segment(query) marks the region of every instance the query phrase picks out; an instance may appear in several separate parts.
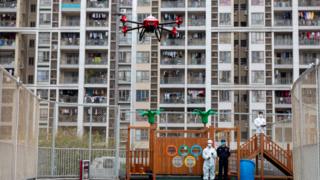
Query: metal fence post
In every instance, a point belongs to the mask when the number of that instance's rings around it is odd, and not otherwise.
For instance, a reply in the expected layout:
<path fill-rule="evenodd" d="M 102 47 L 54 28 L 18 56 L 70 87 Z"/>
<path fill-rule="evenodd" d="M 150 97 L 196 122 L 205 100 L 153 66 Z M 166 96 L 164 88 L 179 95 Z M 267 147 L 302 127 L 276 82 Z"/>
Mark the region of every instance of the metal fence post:
<path fill-rule="evenodd" d="M 16 109 L 15 108 L 16 112 L 15 113 L 16 115 L 14 119 L 15 119 L 14 130 L 13 129 L 14 134 L 13 138 L 14 146 L 14 160 L 13 165 L 14 163 L 13 174 L 13 179 L 17 179 L 17 165 L 18 147 L 18 139 L 19 133 L 18 135 L 19 127 L 19 110 L 20 106 L 19 105 L 20 89 L 19 82 L 15 82 L 17 83 L 16 86 L 17 93 L 15 95 L 14 102 Z"/>
<path fill-rule="evenodd" d="M 115 109 L 117 112 L 115 116 L 117 116 L 114 118 L 116 122 L 115 123 L 115 153 L 114 170 L 115 178 L 117 179 L 119 176 L 120 163 L 119 159 L 120 143 L 120 106 L 115 107 Z"/>
<path fill-rule="evenodd" d="M 91 156 L 92 154 L 91 155 L 92 147 L 92 119 L 93 117 L 92 116 L 93 112 L 92 114 L 93 110 L 92 112 L 92 106 L 91 106 L 89 111 L 90 115 L 90 120 L 89 135 L 89 160 L 91 164 Z"/>
<path fill-rule="evenodd" d="M 55 172 L 55 144 L 56 132 L 57 134 L 56 129 L 56 127 L 55 112 L 53 113 L 54 115 L 54 117 L 52 121 L 52 138 L 51 153 L 51 176 L 54 176 Z M 54 111 L 57 108 L 56 104 L 54 104 Z M 49 105 L 50 107 L 50 102 Z"/>

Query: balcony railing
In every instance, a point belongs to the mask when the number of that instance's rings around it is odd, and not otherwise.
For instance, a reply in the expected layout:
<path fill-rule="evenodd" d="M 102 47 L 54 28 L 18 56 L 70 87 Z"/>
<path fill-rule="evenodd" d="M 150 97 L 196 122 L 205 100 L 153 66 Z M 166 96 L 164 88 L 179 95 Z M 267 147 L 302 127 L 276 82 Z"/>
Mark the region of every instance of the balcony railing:
<path fill-rule="evenodd" d="M 151 0 L 138 0 L 138 6 L 149 6 L 151 2 Z"/>
<path fill-rule="evenodd" d="M 275 64 L 282 65 L 292 65 L 293 62 L 292 58 L 275 58 Z"/>
<path fill-rule="evenodd" d="M 85 96 L 84 99 L 84 103 L 107 103 L 107 97 L 105 96 Z"/>
<path fill-rule="evenodd" d="M 188 3 L 188 7 L 192 8 L 196 8 L 205 7 L 205 0 L 189 0 Z"/>
<path fill-rule="evenodd" d="M 320 24 L 320 19 L 319 21 L 320 13 L 319 11 L 299 11 L 299 26 L 319 26 Z"/>
<path fill-rule="evenodd" d="M 62 57 L 61 62 L 62 65 L 77 65 L 79 62 L 79 57 L 77 56 L 71 56 L 67 57 Z"/>
<path fill-rule="evenodd" d="M 78 77 L 76 76 L 70 76 L 62 75 L 61 78 L 61 83 L 64 84 L 77 84 L 78 82 Z"/>
<path fill-rule="evenodd" d="M 194 39 L 190 38 L 188 41 L 188 45 L 197 46 L 205 46 L 205 39 Z"/>
<path fill-rule="evenodd" d="M 183 113 L 164 112 L 160 114 L 160 123 L 167 124 L 183 123 L 184 123 L 184 113 Z"/>
<path fill-rule="evenodd" d="M 0 55 L 0 65 L 7 66 L 14 66 L 14 58 L 12 57 L 1 57 Z"/>
<path fill-rule="evenodd" d="M 307 57 L 302 56 L 301 58 L 300 56 L 300 65 L 308 65 L 312 63 L 315 63 L 317 58 Z M 318 59 L 320 59 L 319 57 Z"/>
<path fill-rule="evenodd" d="M 106 65 L 108 61 L 107 62 L 107 58 L 106 56 L 104 57 L 87 57 L 85 63 L 89 65 Z"/>
<path fill-rule="evenodd" d="M 85 83 L 88 84 L 107 84 L 107 78 L 103 76 L 104 77 L 97 77 L 95 76 L 86 78 L 86 79 Z"/>
<path fill-rule="evenodd" d="M 105 123 L 106 121 L 106 114 L 96 115 L 93 114 L 92 117 L 92 122 L 95 123 Z M 84 122 L 90 122 L 90 116 L 89 114 L 85 114 L 84 117 Z"/>
<path fill-rule="evenodd" d="M 184 97 L 182 96 L 169 97 L 169 98 L 164 97 L 164 95 L 162 95 L 161 98 L 161 103 L 168 104 L 183 104 L 184 102 Z"/>
<path fill-rule="evenodd" d="M 275 45 L 292 45 L 292 38 L 284 38 L 275 36 Z"/>
<path fill-rule="evenodd" d="M 131 82 L 131 78 L 129 77 L 125 78 L 119 78 L 119 83 L 130 83 Z"/>
<path fill-rule="evenodd" d="M 277 26 L 291 26 L 292 24 L 292 20 L 290 19 L 275 19 L 274 21 L 274 25 Z"/>
<path fill-rule="evenodd" d="M 205 26 L 205 19 L 204 18 L 202 19 L 190 19 L 189 23 L 188 21 L 188 26 Z"/>
<path fill-rule="evenodd" d="M 162 8 L 184 8 L 185 6 L 185 1 L 183 0 L 162 0 L 161 5 Z"/>
<path fill-rule="evenodd" d="M 62 38 L 61 41 L 61 45 L 68 46 L 79 46 L 80 38 Z"/>
<path fill-rule="evenodd" d="M 78 97 L 76 96 L 64 95 L 60 95 L 59 100 L 61 102 L 72 103 L 76 103 L 78 101 Z"/>
<path fill-rule="evenodd" d="M 193 84 L 204 84 L 205 82 L 205 78 L 199 77 L 189 77 L 188 79 L 188 83 Z"/>
<path fill-rule="evenodd" d="M 80 9 L 81 5 L 80 0 L 64 0 L 62 3 L 61 8 L 64 9 Z"/>
<path fill-rule="evenodd" d="M 181 77 L 162 77 L 161 80 L 161 84 L 184 84 L 184 76 L 179 76 Z"/>
<path fill-rule="evenodd" d="M 275 97 L 275 104 L 291 104 L 291 97 Z"/>
<path fill-rule="evenodd" d="M 62 26 L 68 26 L 72 27 L 73 26 L 80 26 L 80 18 L 77 20 L 68 20 L 66 19 L 62 21 Z"/>
<path fill-rule="evenodd" d="M 15 40 L 14 39 L 0 38 L 0 48 L 4 46 L 14 47 L 15 45 Z"/>
<path fill-rule="evenodd" d="M 292 78 L 275 78 L 275 84 L 292 84 L 293 80 L 292 82 Z"/>
<path fill-rule="evenodd" d="M 187 101 L 188 99 L 188 104 L 204 104 L 205 102 L 205 98 L 204 97 L 200 97 L 194 98 L 188 96 Z"/>
<path fill-rule="evenodd" d="M 130 96 L 121 96 L 123 97 L 119 97 L 119 101 L 125 102 L 129 102 L 130 100 Z"/>
<path fill-rule="evenodd" d="M 131 8 L 132 4 L 132 0 L 123 0 L 121 1 L 120 2 L 120 6 L 130 6 Z"/>
<path fill-rule="evenodd" d="M 188 113 L 187 116 L 187 123 L 198 124 L 202 124 L 202 122 L 200 116 L 192 114 L 193 113 Z"/>
<path fill-rule="evenodd" d="M 90 8 L 108 8 L 109 1 L 105 0 L 104 1 L 100 0 L 101 1 L 96 1 L 88 0 L 87 3 L 87 7 Z"/>
<path fill-rule="evenodd" d="M 183 65 L 184 63 L 184 58 L 174 58 L 176 59 L 168 58 L 160 58 L 162 59 L 161 62 L 162 65 Z"/>
<path fill-rule="evenodd" d="M 86 41 L 86 45 L 93 46 L 107 46 L 108 44 L 108 43 L 107 39 L 87 39 Z"/>
<path fill-rule="evenodd" d="M 17 2 L 16 1 L 8 0 L 10 1 L 6 0 L 8 1 L 5 0 L 3 1 L 1 1 L 0 4 L 0 8 L 16 8 L 17 4 Z"/>
<path fill-rule="evenodd" d="M 108 25 L 108 21 L 106 20 L 95 20 L 89 19 L 87 22 L 87 26 L 90 27 L 107 27 Z"/>
<path fill-rule="evenodd" d="M 128 36 L 124 37 L 120 37 L 119 42 L 120 45 L 128 45 L 132 43 L 132 37 L 131 36 Z"/>
<path fill-rule="evenodd" d="M 320 6 L 320 1 L 316 0 L 301 0 L 303 1 L 298 1 L 299 6 L 301 7 L 302 5 L 302 7 L 305 6 L 312 6 L 312 7 L 316 6 Z"/>
<path fill-rule="evenodd" d="M 301 35 L 300 34 L 299 40 L 299 44 L 302 45 L 320 45 L 320 39 L 316 38 L 315 39 L 315 34 L 311 34 L 309 35 L 305 35 L 307 36 Z M 318 34 L 318 32 L 314 32 L 317 34 Z"/>
<path fill-rule="evenodd" d="M 183 39 L 166 39 L 163 41 L 161 41 L 161 45 L 164 46 L 181 46 L 185 44 L 185 40 Z"/>
<path fill-rule="evenodd" d="M 188 65 L 205 65 L 205 60 L 206 60 L 204 56 L 200 57 L 202 58 L 193 58 L 189 57 L 188 61 Z"/>
<path fill-rule="evenodd" d="M 67 115 L 59 114 L 59 122 L 77 122 L 77 115 Z"/>
<path fill-rule="evenodd" d="M 280 8 L 285 7 L 291 7 L 292 5 L 291 4 L 291 0 L 286 0 L 288 1 L 282 0 L 278 0 L 280 1 L 274 1 L 274 7 Z"/>

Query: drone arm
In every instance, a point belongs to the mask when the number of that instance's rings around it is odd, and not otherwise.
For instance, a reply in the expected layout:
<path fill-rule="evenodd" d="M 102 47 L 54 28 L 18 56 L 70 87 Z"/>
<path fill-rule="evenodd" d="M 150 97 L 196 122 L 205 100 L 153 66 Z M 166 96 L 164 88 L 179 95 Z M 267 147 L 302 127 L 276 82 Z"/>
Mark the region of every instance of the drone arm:
<path fill-rule="evenodd" d="M 161 25 L 159 28 L 159 29 L 172 33 L 172 30 L 167 29 L 162 27 Z"/>
<path fill-rule="evenodd" d="M 141 25 L 143 25 L 143 23 L 129 20 L 125 22 L 127 23 L 131 23 Z"/>
<path fill-rule="evenodd" d="M 171 21 L 173 22 L 167 22 L 158 24 L 160 25 L 160 26 L 172 24 L 177 24 L 177 22 L 175 21 Z"/>
<path fill-rule="evenodd" d="M 126 32 L 131 31 L 142 28 L 142 26 L 137 26 L 139 27 L 130 28 L 126 30 Z"/>

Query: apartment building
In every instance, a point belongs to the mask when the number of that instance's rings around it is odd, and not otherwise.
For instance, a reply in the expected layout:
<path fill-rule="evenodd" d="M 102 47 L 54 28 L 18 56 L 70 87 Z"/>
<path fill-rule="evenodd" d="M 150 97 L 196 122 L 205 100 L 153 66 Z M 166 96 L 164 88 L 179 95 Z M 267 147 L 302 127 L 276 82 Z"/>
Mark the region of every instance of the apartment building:
<path fill-rule="evenodd" d="M 241 136 L 244 141 L 254 133 L 253 119 L 259 110 L 269 114 L 291 113 L 291 98 L 290 91 L 291 85 L 308 66 L 320 57 L 319 49 L 320 41 L 319 2 L 315 0 L 294 1 L 290 0 L 0 0 L 0 64 L 38 93 L 42 98 L 60 102 L 59 104 L 42 103 L 40 111 L 40 126 L 44 128 L 49 127 L 52 119 L 56 119 L 58 129 L 69 129 L 80 135 L 88 131 L 90 114 L 89 107 L 93 107 L 93 131 L 103 134 L 107 137 L 112 136 L 116 111 L 106 106 L 120 106 L 120 125 L 122 142 L 126 141 L 126 127 L 130 124 L 147 124 L 145 118 L 141 118 L 136 111 L 142 109 L 153 109 L 160 108 L 165 110 L 157 120 L 161 129 L 194 129 L 203 127 L 199 118 L 190 113 L 195 109 L 206 109 L 213 108 L 219 112 L 218 118 L 211 118 L 210 123 L 220 127 L 231 127 L 237 125 L 241 126 Z M 141 21 L 150 14 L 160 19 L 161 22 L 174 20 L 179 15 L 184 20 L 175 39 L 170 33 L 164 32 L 160 43 L 152 34 L 146 35 L 143 41 L 138 41 L 137 32 L 133 31 L 124 36 L 118 29 L 122 26 L 118 18 L 117 13 L 126 14 L 129 20 Z M 269 125 L 267 133 L 275 138 L 277 134 L 291 134 L 291 128 L 279 128 Z M 291 118 L 284 116 L 267 116 L 268 125 Z M 281 141 L 291 141 L 289 138 Z"/>

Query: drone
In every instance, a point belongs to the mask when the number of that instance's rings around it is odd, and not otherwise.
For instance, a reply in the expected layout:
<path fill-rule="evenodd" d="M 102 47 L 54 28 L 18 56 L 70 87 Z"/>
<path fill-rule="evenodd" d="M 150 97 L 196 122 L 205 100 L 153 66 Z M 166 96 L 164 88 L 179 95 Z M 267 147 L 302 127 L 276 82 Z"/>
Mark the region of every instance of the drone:
<path fill-rule="evenodd" d="M 178 32 L 177 33 L 177 29 L 174 25 L 172 29 L 173 30 L 171 30 L 164 28 L 165 25 L 174 24 L 176 24 L 178 28 L 179 28 L 183 21 L 182 22 L 182 17 L 177 16 L 175 19 L 175 21 L 169 22 L 161 23 L 160 24 L 158 19 L 151 15 L 147 17 L 142 21 L 144 22 L 138 22 L 132 21 L 127 19 L 126 15 L 121 15 L 121 19 L 120 20 L 122 23 L 123 24 L 122 28 L 122 32 L 126 37 L 126 33 L 130 31 L 137 30 L 138 30 L 139 36 L 139 41 L 142 41 L 143 37 L 144 37 L 145 33 L 155 33 L 156 36 L 159 42 L 161 41 L 162 32 L 165 31 L 166 31 L 172 34 L 173 37 L 176 37 Z M 125 24 L 128 23 L 137 24 L 137 27 L 131 28 L 127 28 L 129 27 Z M 140 30 L 141 28 L 141 32 Z"/>

